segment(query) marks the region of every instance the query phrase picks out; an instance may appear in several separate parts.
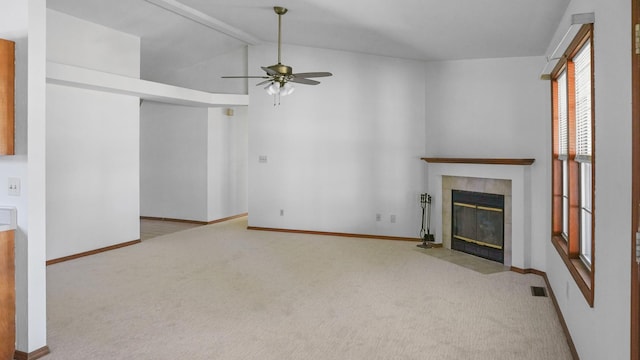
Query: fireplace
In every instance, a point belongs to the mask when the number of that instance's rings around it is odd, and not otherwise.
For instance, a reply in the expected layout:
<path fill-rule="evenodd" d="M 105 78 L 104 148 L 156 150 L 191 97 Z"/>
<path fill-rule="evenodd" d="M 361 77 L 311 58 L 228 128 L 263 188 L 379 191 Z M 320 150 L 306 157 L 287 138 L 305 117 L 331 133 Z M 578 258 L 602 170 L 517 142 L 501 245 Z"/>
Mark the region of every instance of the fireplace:
<path fill-rule="evenodd" d="M 532 239 L 544 235 L 542 230 L 532 227 L 532 206 L 538 199 L 532 198 L 536 188 L 533 184 L 530 166 L 534 160 L 520 161 L 505 159 L 422 158 L 428 163 L 427 180 L 428 192 L 433 195 L 435 207 L 442 210 L 432 212 L 431 230 L 435 235 L 436 243 L 441 243 L 444 248 L 451 249 L 451 219 L 452 205 L 451 196 L 452 190 L 462 190 L 504 195 L 504 266 L 522 269 L 529 268 L 540 260 L 535 255 L 540 253 L 531 250 L 534 243 Z"/>
<path fill-rule="evenodd" d="M 503 195 L 497 194 L 458 190 L 452 190 L 451 195 L 451 248 L 502 263 L 504 263 L 504 207 L 505 201 Z"/>

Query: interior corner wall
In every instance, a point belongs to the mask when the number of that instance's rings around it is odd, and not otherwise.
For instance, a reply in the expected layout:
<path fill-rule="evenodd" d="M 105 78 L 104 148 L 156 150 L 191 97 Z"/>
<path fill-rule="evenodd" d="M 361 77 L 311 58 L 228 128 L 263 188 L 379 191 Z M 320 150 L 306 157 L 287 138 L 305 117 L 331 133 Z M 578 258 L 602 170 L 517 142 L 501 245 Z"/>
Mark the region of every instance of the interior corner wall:
<path fill-rule="evenodd" d="M 425 152 L 425 91 L 423 62 L 347 52 L 287 45 L 283 45 L 282 51 L 286 56 L 287 64 L 294 67 L 294 72 L 328 71 L 333 73 L 332 77 L 319 78 L 322 84 L 315 86 L 295 84 L 295 93 L 277 100 L 249 82 L 249 225 L 261 227 L 418 238 L 421 222 L 420 194 L 425 190 L 424 170 L 420 158 Z M 249 47 L 249 70 L 257 71 L 263 66 L 273 64 L 276 58 L 276 47 L 270 44 Z"/>
<path fill-rule="evenodd" d="M 526 169 L 527 175 L 525 198 L 530 200 L 525 221 L 525 235 L 524 262 L 518 266 L 544 271 L 546 266 L 546 246 L 550 229 L 550 223 L 548 198 L 537 194 L 547 194 L 550 190 L 549 176 L 550 156 L 549 83 L 539 79 L 540 72 L 545 63 L 544 57 L 522 57 L 518 58 L 505 58 L 430 62 L 426 64 L 426 125 L 425 142 L 427 155 L 437 157 L 516 158 L 535 158 L 535 163 Z M 433 199 L 434 203 L 440 203 L 441 199 Z"/>
<path fill-rule="evenodd" d="M 594 207 L 595 215 L 594 234 L 595 242 L 594 255 L 595 259 L 594 306 L 589 306 L 554 246 L 547 240 L 547 276 L 555 294 L 580 358 L 584 360 L 609 359 L 630 359 L 631 259 L 631 190 L 632 132 L 631 65 L 631 0 L 571 0 L 547 52 L 551 53 L 569 27 L 572 14 L 595 12 L 594 55 L 595 145 L 595 188 Z"/>
<path fill-rule="evenodd" d="M 46 164 L 47 260 L 76 254 L 139 239 L 140 186 L 139 179 L 139 98 L 131 96 L 114 94 L 66 86 L 48 84 L 46 90 L 46 149 L 47 159 Z M 47 60 L 128 76 L 139 75 L 140 39 L 135 37 L 57 12 L 49 10 L 47 14 Z"/>
<path fill-rule="evenodd" d="M 139 201 L 138 98 L 57 85 L 47 84 L 47 91 L 47 244 L 47 259 L 54 259 L 134 240 L 139 239 Z"/>
<path fill-rule="evenodd" d="M 208 154 L 207 158 L 208 180 L 208 220 L 212 221 L 242 214 L 247 212 L 248 161 L 247 156 L 248 147 L 247 118 L 247 107 L 235 107 L 231 116 L 227 114 L 227 108 L 209 108 L 208 131 Z"/>
<path fill-rule="evenodd" d="M 140 38 L 56 11 L 47 8 L 47 61 L 76 66 L 136 78 L 140 78 Z"/>
<path fill-rule="evenodd" d="M 141 216 L 198 221 L 208 221 L 207 196 L 207 170 L 208 109 L 175 105 L 144 101 L 141 106 L 140 125 L 140 148 Z"/>
<path fill-rule="evenodd" d="M 223 79 L 222 76 L 229 75 L 247 75 L 247 48 L 246 46 L 214 57 L 189 67 L 178 69 L 161 69 L 156 66 L 143 66 L 141 77 L 147 80 L 214 93 L 237 94 L 248 94 L 247 79 Z M 251 73 L 253 74 L 261 74 L 261 72 Z"/>

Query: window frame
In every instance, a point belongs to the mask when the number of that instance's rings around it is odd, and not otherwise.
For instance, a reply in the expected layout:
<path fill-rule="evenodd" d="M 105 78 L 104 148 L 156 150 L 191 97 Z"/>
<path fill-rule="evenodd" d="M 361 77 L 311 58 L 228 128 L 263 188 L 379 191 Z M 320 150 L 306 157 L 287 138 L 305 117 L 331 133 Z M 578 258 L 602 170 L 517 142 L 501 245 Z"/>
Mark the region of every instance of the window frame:
<path fill-rule="evenodd" d="M 552 135 L 552 242 L 575 281 L 589 305 L 593 308 L 594 302 L 595 254 L 595 174 L 596 170 L 595 161 L 595 108 L 593 24 L 584 24 L 578 32 L 551 74 Z M 583 259 L 581 255 L 582 251 L 581 225 L 582 208 L 580 184 L 581 184 L 581 163 L 584 159 L 576 159 L 576 129 L 575 76 L 573 60 L 587 42 L 590 46 L 591 88 L 591 169 L 591 187 L 590 191 L 591 203 L 590 233 L 591 259 Z M 558 86 L 557 79 L 566 70 L 567 86 L 567 120 L 568 156 L 559 155 L 559 113 L 557 101 L 558 95 Z M 569 201 L 568 212 L 566 216 L 569 226 L 568 234 L 563 234 L 563 205 L 562 201 L 563 191 L 563 162 L 564 158 L 567 163 L 565 174 L 568 178 L 568 193 Z"/>

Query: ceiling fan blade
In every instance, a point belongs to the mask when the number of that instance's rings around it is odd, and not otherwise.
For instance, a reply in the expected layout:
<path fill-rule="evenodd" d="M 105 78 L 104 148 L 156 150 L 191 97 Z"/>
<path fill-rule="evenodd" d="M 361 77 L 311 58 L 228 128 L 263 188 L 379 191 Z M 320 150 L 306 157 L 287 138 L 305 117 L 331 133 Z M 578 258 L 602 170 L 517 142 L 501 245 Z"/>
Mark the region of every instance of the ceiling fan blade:
<path fill-rule="evenodd" d="M 280 75 L 280 73 L 274 70 L 267 67 L 261 67 L 267 74 L 272 75 Z"/>
<path fill-rule="evenodd" d="M 321 83 L 319 81 L 303 78 L 299 78 L 295 77 L 288 80 L 291 82 L 304 84 L 311 85 L 316 85 Z"/>
<path fill-rule="evenodd" d="M 223 76 L 220 78 L 262 78 L 264 79 L 269 77 L 263 76 Z"/>
<path fill-rule="evenodd" d="M 321 77 L 325 77 L 332 76 L 332 73 L 328 72 L 309 72 L 305 73 L 296 73 L 291 75 L 295 78 L 308 78 Z"/>
<path fill-rule="evenodd" d="M 256 84 L 256 86 L 258 86 L 266 84 L 273 81 L 271 80 L 273 79 L 269 79 L 264 81 L 263 81 Z"/>

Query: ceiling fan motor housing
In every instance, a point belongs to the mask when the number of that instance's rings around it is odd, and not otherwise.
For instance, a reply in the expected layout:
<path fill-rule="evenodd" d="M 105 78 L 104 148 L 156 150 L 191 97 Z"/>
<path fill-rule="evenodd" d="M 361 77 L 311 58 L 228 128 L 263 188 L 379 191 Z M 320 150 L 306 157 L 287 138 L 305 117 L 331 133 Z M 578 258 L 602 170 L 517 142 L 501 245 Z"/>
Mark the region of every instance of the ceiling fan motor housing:
<path fill-rule="evenodd" d="M 293 74 L 292 67 L 288 66 L 278 63 L 279 64 L 272 65 L 266 68 L 268 74 L 271 78 L 271 82 L 276 82 L 280 84 L 280 86 L 284 86 L 292 77 L 293 79 Z"/>
<path fill-rule="evenodd" d="M 281 64 L 276 64 L 268 67 L 268 68 L 277 72 L 281 75 L 286 76 L 292 75 L 293 74 L 292 67 Z"/>
<path fill-rule="evenodd" d="M 280 64 L 276 64 L 268 67 L 270 69 L 276 71 L 281 75 L 287 76 L 293 74 L 293 68 L 290 66 Z"/>

